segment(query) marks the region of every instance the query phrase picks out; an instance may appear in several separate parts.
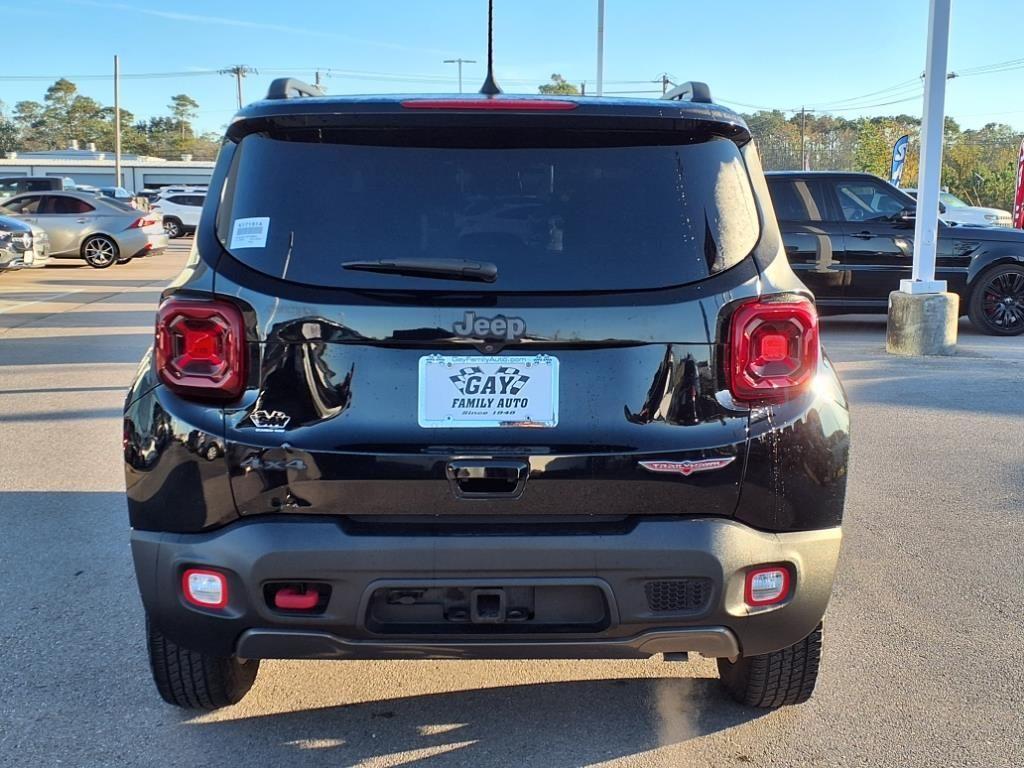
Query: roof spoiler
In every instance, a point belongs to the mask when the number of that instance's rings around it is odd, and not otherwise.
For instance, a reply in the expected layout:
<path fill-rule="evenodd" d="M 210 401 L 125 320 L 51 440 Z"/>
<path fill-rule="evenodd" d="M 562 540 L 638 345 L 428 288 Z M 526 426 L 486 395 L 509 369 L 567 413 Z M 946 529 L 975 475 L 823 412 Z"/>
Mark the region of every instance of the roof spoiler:
<path fill-rule="evenodd" d="M 324 91 L 318 86 L 308 84 L 298 79 L 285 77 L 273 80 L 268 88 L 266 99 L 286 99 L 300 97 L 315 97 L 324 95 Z"/>
<path fill-rule="evenodd" d="M 661 98 L 663 99 L 687 101 L 697 103 L 712 103 L 712 99 L 710 89 L 707 83 L 696 81 L 690 81 L 677 86 L 666 93 Z"/>

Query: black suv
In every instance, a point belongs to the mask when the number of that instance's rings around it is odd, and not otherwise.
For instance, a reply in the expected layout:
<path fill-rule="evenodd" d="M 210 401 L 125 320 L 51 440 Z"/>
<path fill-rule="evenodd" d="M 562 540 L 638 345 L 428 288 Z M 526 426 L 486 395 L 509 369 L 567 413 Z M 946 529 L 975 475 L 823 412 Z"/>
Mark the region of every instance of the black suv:
<path fill-rule="evenodd" d="M 724 685 L 741 701 L 766 708 L 803 702 L 813 691 L 821 650 L 821 625 L 839 555 L 849 440 L 847 399 L 820 343 L 813 299 L 788 266 L 755 146 L 741 117 L 709 102 L 706 86 L 692 85 L 669 101 L 497 96 L 431 97 L 317 97 L 288 81 L 240 112 L 227 130 L 188 265 L 162 296 L 154 340 L 125 403 L 124 444 L 133 555 L 146 614 L 153 676 L 163 699 L 179 706 L 213 708 L 238 701 L 254 683 L 260 659 L 683 657 L 689 651 L 718 659 Z"/>
<path fill-rule="evenodd" d="M 900 279 L 911 279 L 916 202 L 911 196 L 871 174 L 832 172 L 771 172 L 766 175 L 791 266 L 814 294 L 822 313 L 887 312 L 889 293 L 899 289 Z M 997 335 L 1024 334 L 1024 231 L 1006 228 L 962 226 L 939 221 L 935 278 L 948 281 L 948 290 L 960 296 L 960 308 L 980 331 Z"/>

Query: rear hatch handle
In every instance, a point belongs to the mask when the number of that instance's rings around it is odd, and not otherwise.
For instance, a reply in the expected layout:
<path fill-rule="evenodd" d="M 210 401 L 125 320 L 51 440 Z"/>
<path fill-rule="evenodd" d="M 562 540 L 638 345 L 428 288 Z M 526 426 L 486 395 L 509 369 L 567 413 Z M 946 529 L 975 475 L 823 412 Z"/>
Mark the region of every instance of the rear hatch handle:
<path fill-rule="evenodd" d="M 446 467 L 446 475 L 453 493 L 458 498 L 473 499 L 518 498 L 523 494 L 529 475 L 529 463 L 522 460 L 467 459 L 449 461 Z"/>

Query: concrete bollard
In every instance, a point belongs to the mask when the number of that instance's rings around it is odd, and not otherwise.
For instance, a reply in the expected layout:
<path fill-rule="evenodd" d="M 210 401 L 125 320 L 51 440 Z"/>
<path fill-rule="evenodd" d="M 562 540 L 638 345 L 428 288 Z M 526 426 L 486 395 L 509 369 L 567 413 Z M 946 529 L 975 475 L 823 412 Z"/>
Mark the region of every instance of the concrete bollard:
<path fill-rule="evenodd" d="M 959 296 L 953 293 L 913 294 L 895 291 L 889 294 L 888 320 L 886 342 L 887 353 L 901 355 L 955 355 L 959 314 Z"/>

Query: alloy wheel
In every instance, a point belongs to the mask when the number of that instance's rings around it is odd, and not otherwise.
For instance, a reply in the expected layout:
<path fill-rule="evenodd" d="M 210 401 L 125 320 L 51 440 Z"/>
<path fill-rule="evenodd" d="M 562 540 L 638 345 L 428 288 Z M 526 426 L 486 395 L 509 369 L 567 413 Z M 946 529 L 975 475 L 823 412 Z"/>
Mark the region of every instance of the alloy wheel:
<path fill-rule="evenodd" d="M 114 262 L 117 258 L 116 245 L 111 241 L 105 238 L 99 237 L 88 240 L 84 245 L 83 252 L 86 261 L 92 266 L 100 268 L 108 266 Z"/>
<path fill-rule="evenodd" d="M 982 307 L 986 320 L 995 327 L 1007 331 L 1014 331 L 1024 327 L 1024 273 L 1014 270 L 1007 270 L 994 273 L 984 286 L 982 296 Z"/>

